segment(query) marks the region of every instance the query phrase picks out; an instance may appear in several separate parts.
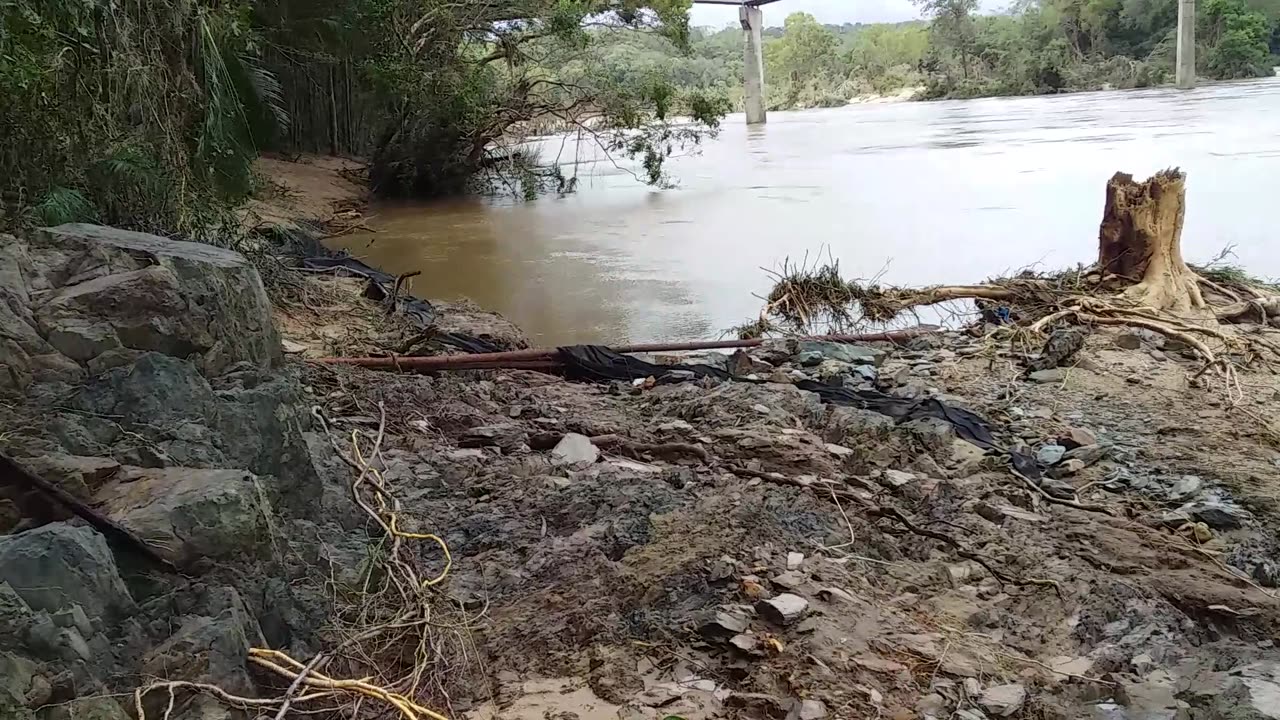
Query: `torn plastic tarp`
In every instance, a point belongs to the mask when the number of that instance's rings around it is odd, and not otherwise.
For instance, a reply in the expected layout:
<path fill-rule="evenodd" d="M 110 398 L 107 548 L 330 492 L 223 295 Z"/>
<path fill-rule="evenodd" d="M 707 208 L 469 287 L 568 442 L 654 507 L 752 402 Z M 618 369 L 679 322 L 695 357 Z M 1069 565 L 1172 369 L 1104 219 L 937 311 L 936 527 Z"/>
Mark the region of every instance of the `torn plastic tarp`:
<path fill-rule="evenodd" d="M 707 365 L 656 365 L 632 356 L 620 354 L 604 346 L 588 345 L 557 347 L 558 354 L 565 367 L 566 376 L 571 379 L 595 382 L 624 381 L 653 377 L 658 383 L 677 382 L 699 377 L 712 377 L 719 380 L 735 379 L 727 372 Z"/>
<path fill-rule="evenodd" d="M 960 438 L 984 450 L 1008 454 L 1015 471 L 1033 481 L 1041 479 L 1041 472 L 1034 459 L 1024 454 L 1008 450 L 997 443 L 987 422 L 976 413 L 950 405 L 936 398 L 914 399 L 899 398 L 873 389 L 859 390 L 810 380 L 797 383 L 796 387 L 817 394 L 823 403 L 871 410 L 892 418 L 899 423 L 922 418 L 937 418 L 949 423 Z M 705 365 L 656 365 L 631 356 L 619 354 L 606 347 L 591 345 L 559 347 L 558 353 L 569 379 L 597 382 L 624 381 L 653 377 L 659 384 L 706 377 L 743 382 L 764 382 L 735 376 L 723 370 Z"/>

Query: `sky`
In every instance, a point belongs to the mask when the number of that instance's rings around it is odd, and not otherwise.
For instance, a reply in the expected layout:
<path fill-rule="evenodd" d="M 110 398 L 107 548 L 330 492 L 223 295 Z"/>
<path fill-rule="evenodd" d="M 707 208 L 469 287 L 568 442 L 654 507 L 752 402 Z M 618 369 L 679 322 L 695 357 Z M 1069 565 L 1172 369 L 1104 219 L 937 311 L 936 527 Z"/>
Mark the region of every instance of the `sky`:
<path fill-rule="evenodd" d="M 915 5 L 909 0 L 781 0 L 762 8 L 767 26 L 780 26 L 787 15 L 796 12 L 808 12 L 824 23 L 839 24 L 847 22 L 896 22 L 918 18 L 919 14 Z M 692 11 L 692 23 L 696 26 L 722 27 L 729 24 L 738 22 L 738 9 L 733 7 L 710 5 L 695 5 Z"/>

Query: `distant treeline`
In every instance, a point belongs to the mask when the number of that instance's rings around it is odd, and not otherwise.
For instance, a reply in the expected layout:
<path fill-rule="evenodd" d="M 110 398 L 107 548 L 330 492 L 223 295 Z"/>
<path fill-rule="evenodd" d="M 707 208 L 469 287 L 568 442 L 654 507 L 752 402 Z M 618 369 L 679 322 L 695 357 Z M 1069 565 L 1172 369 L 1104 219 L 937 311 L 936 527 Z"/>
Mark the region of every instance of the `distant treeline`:
<path fill-rule="evenodd" d="M 858 96 L 893 93 L 906 88 L 922 88 L 921 98 L 1023 95 L 1099 89 L 1144 87 L 1172 81 L 1178 0 L 1022 0 L 1007 14 L 978 15 L 976 0 L 922 0 L 919 7 L 928 20 L 890 24 L 822 25 L 805 12 L 788 15 L 783 26 L 766 29 L 764 46 L 769 107 L 783 109 L 841 105 Z M 1270 76 L 1280 47 L 1280 0 L 1205 0 L 1198 9 L 1198 74 L 1214 80 Z M 736 25 L 719 31 L 693 30 L 690 53 L 680 53 L 653 37 L 618 37 L 607 51 L 610 64 L 618 74 L 668 74 L 682 87 L 714 91 L 741 106 L 742 32 Z"/>

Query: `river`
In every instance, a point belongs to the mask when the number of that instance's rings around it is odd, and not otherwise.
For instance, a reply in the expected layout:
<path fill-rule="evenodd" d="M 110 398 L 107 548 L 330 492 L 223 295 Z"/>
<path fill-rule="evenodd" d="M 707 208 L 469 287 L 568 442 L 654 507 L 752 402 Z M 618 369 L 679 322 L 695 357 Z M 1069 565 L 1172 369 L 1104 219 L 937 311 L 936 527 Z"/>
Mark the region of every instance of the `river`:
<path fill-rule="evenodd" d="M 390 272 L 421 270 L 413 293 L 432 298 L 468 297 L 509 317 L 541 344 L 716 338 L 724 329 L 757 315 L 770 283 L 766 271 L 785 260 L 832 256 L 839 260 L 847 278 L 880 276 L 889 284 L 968 283 L 1027 266 L 1052 269 L 1093 261 L 1106 181 L 1117 169 L 1142 177 L 1170 165 L 1188 172 L 1188 207 L 1182 247 L 1189 262 L 1206 261 L 1228 245 L 1254 274 L 1280 277 L 1280 250 L 1270 213 L 1280 198 L 1280 78 L 1179 90 L 1169 88 L 1042 97 L 851 106 L 826 110 L 771 113 L 767 126 L 746 128 L 741 115 L 729 116 L 719 137 L 693 155 L 674 159 L 668 168 L 679 187 L 660 191 L 638 184 L 630 174 L 604 162 L 581 168 L 578 193 L 526 203 L 471 201 L 373 208 L 375 234 L 343 237 L 343 247 Z"/>

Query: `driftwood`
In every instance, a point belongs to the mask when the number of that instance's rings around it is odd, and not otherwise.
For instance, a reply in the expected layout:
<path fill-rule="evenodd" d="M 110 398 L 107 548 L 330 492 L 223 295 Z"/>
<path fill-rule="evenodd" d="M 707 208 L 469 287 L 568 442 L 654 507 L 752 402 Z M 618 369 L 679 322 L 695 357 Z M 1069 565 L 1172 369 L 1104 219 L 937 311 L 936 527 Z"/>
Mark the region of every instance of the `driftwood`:
<path fill-rule="evenodd" d="M 42 478 L 4 453 L 0 453 L 0 483 L 35 491 L 64 507 L 70 512 L 81 518 L 108 538 L 115 540 L 168 572 L 178 574 L 178 568 L 130 530 L 108 518 L 74 497 L 57 485 Z"/>

